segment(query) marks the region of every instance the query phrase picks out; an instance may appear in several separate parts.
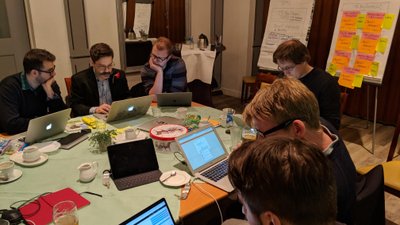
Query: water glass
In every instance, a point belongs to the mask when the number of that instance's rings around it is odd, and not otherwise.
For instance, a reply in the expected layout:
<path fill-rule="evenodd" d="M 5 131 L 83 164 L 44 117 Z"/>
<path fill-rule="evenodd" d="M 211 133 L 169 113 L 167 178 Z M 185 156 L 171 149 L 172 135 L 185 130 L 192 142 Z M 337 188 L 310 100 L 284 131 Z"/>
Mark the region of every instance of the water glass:
<path fill-rule="evenodd" d="M 73 201 L 67 200 L 66 201 L 62 201 L 53 206 L 53 221 L 55 225 L 78 225 L 79 221 L 77 213 L 77 207 L 76 205 Z"/>
<path fill-rule="evenodd" d="M 230 128 L 231 144 L 231 150 L 234 150 L 240 143 L 242 139 L 242 128 L 240 127 L 235 126 Z"/>

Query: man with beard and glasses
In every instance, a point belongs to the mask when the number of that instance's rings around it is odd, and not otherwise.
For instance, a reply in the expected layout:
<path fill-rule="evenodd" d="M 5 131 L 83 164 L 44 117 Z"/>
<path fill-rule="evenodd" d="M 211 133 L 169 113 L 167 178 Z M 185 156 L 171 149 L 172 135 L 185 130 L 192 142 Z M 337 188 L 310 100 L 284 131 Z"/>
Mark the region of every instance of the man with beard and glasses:
<path fill-rule="evenodd" d="M 180 58 L 173 55 L 172 54 L 173 47 L 171 42 L 168 38 L 160 37 L 155 42 L 153 45 L 152 51 L 148 62 L 144 66 L 141 72 L 141 77 L 144 88 L 146 94 L 152 95 L 167 92 L 184 92 L 187 90 L 187 86 L 186 67 L 184 61 Z"/>
<path fill-rule="evenodd" d="M 54 62 L 56 58 L 53 54 L 43 49 L 32 49 L 25 54 L 23 61 L 24 71 L 7 77 L 2 80 L 0 84 L 0 132 L 5 132 L 9 134 L 14 134 L 26 131 L 30 120 L 31 119 L 61 110 L 67 108 L 61 97 L 60 89 L 54 78 L 56 74 Z"/>
<path fill-rule="evenodd" d="M 114 65 L 113 60 L 113 51 L 110 46 L 104 43 L 97 43 L 92 46 L 90 50 L 90 63 L 91 67 L 72 76 L 71 83 L 71 95 L 68 103 L 72 109 L 73 116 L 81 116 L 89 114 L 106 114 L 110 111 L 112 102 L 114 101 L 126 99 L 129 95 L 129 90 L 125 73 L 124 71 L 113 68 Z"/>

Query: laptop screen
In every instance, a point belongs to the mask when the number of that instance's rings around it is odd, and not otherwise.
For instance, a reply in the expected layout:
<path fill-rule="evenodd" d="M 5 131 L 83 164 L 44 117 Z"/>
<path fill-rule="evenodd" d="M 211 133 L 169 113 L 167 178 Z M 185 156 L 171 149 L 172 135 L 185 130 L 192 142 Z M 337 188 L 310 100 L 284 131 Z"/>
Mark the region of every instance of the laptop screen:
<path fill-rule="evenodd" d="M 193 171 L 209 163 L 225 154 L 225 150 L 217 135 L 212 127 L 209 127 L 187 135 L 177 140 L 181 148 L 184 152 L 188 161 Z"/>
<path fill-rule="evenodd" d="M 169 209 L 167 203 L 163 197 L 162 199 L 161 199 L 145 209 L 135 215 L 122 223 L 119 225 L 174 225 L 174 221 L 171 214 Z"/>
<path fill-rule="evenodd" d="M 122 178 L 138 174 L 155 170 L 158 170 L 158 163 L 152 139 L 145 139 L 141 140 L 119 144 L 108 146 L 108 154 L 112 175 L 114 179 Z"/>

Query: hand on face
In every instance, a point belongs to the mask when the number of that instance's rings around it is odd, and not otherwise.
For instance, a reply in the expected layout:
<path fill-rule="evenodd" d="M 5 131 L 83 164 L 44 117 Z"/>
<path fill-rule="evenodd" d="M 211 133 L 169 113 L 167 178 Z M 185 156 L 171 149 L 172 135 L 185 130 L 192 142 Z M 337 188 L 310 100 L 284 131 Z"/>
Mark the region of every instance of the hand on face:
<path fill-rule="evenodd" d="M 100 106 L 96 108 L 95 113 L 104 114 L 106 114 L 110 111 L 111 107 L 111 106 L 107 104 L 104 104 L 100 105 Z"/>
<path fill-rule="evenodd" d="M 149 63 L 150 68 L 158 73 L 162 71 L 163 71 L 162 65 L 161 67 L 159 64 L 158 65 L 154 56 L 150 56 Z"/>

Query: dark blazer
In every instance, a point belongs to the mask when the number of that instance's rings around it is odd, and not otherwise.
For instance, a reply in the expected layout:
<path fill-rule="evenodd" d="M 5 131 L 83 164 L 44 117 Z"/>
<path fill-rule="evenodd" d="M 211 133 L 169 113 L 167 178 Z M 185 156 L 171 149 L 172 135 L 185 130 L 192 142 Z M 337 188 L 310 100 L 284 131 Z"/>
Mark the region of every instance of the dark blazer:
<path fill-rule="evenodd" d="M 89 114 L 90 107 L 94 107 L 99 106 L 99 96 L 96 78 L 92 67 L 73 75 L 71 81 L 71 96 L 69 100 L 69 105 L 72 109 L 73 116 L 80 116 Z M 125 73 L 121 70 L 116 69 L 112 69 L 111 75 L 108 80 L 111 92 L 112 100 L 115 101 L 124 99 L 128 98 L 129 94 L 129 90 Z"/>

